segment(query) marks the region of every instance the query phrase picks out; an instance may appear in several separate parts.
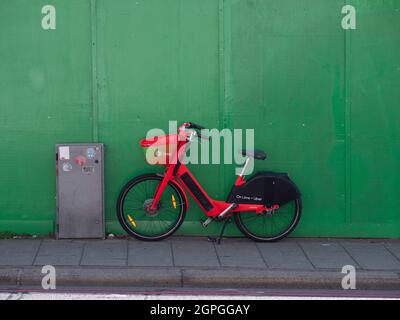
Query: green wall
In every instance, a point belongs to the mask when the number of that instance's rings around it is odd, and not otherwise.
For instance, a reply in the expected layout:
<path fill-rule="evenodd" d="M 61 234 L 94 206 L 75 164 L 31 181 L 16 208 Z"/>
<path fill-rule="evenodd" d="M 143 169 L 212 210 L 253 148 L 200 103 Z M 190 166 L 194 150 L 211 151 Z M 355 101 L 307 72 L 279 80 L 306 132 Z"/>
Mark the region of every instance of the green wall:
<path fill-rule="evenodd" d="M 289 172 L 303 193 L 304 215 L 294 235 L 303 236 L 400 237 L 399 159 L 400 117 L 400 2 L 396 0 L 51 0 L 1 0 L 0 8 L 0 231 L 41 234 L 53 233 L 55 214 L 55 177 L 54 144 L 59 143 L 98 141 L 106 144 L 106 216 L 108 232 L 122 232 L 115 218 L 115 201 L 120 188 L 130 177 L 162 168 L 147 166 L 137 141 L 150 129 L 156 127 L 168 130 L 168 120 L 192 121 L 214 128 L 255 128 L 256 146 L 269 153 L 266 161 L 256 163 L 256 168 Z M 213 197 L 225 198 L 235 177 L 233 165 L 191 165 L 193 172 Z M 204 230 L 198 222 L 203 215 L 193 201 L 179 234 L 214 234 L 220 229 L 215 223 Z M 43 30 L 41 9 L 47 3 L 56 7 L 56 30 Z M 356 30 L 342 29 L 342 6 L 352 4 L 356 10 Z M 238 236 L 237 228 L 232 224 L 227 233 Z"/>

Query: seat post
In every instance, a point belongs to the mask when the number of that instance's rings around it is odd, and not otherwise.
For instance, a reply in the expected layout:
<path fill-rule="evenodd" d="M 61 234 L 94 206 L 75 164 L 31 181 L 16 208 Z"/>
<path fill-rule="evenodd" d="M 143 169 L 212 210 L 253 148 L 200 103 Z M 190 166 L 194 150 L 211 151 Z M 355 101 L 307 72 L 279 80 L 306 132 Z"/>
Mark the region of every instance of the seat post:
<path fill-rule="evenodd" d="M 243 177 L 244 174 L 246 170 L 249 163 L 250 159 L 251 158 L 247 157 L 244 165 L 239 175 L 239 177 Z"/>

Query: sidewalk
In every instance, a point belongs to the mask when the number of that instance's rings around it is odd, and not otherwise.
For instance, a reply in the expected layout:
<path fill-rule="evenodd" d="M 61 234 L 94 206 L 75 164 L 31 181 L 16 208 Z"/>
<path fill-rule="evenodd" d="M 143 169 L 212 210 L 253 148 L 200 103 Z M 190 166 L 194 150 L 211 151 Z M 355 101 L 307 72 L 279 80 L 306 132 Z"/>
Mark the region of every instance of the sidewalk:
<path fill-rule="evenodd" d="M 57 277 L 57 286 L 124 286 L 169 288 L 173 287 L 222 288 L 298 288 L 341 289 L 342 269 L 343 265 L 353 265 L 357 271 L 357 289 L 389 289 L 400 290 L 400 240 L 300 239 L 290 238 L 277 243 L 256 243 L 246 239 L 227 238 L 219 245 L 208 242 L 206 238 L 182 237 L 174 237 L 160 242 L 142 242 L 134 240 L 62 240 L 44 239 L 0 240 L 0 286 L 17 287 L 25 286 L 41 288 L 42 277 L 41 268 L 45 265 L 52 265 L 56 267 Z"/>

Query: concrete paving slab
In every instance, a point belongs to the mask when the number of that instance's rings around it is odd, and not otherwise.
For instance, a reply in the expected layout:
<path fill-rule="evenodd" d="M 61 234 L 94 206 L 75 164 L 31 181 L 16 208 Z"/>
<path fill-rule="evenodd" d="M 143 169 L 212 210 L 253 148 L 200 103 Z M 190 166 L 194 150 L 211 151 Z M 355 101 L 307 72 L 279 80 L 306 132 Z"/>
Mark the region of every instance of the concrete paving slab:
<path fill-rule="evenodd" d="M 82 258 L 81 265 L 86 266 L 127 266 L 128 245 L 126 240 L 100 240 L 95 242 L 89 242 L 85 243 L 83 256 Z"/>
<path fill-rule="evenodd" d="M 391 243 L 386 243 L 384 244 L 387 249 L 400 261 L 400 242 L 389 242 Z"/>
<path fill-rule="evenodd" d="M 223 240 L 220 245 L 215 245 L 220 262 L 223 267 L 240 267 L 263 268 L 267 268 L 267 267 L 259 251 L 254 242 L 235 240 Z"/>
<path fill-rule="evenodd" d="M 175 266 L 210 267 L 218 267 L 220 266 L 215 249 L 213 243 L 209 242 L 205 238 L 201 240 L 195 240 L 187 239 L 186 241 L 174 240 L 171 241 L 172 246 L 174 263 Z"/>
<path fill-rule="evenodd" d="M 102 240 L 69 241 L 32 239 L 28 240 L 0 240 L 0 261 L 6 264 L 0 265 L 0 285 L 11 287 L 29 286 L 40 289 L 43 276 L 40 263 L 49 262 L 50 256 L 57 263 L 64 259 L 76 262 L 78 252 L 83 252 L 81 265 L 57 265 L 57 286 L 121 286 L 194 287 L 229 287 L 324 288 L 339 288 L 343 275 L 340 268 L 348 264 L 357 266 L 357 288 L 384 289 L 400 289 L 400 274 L 395 253 L 399 253 L 400 241 L 362 240 L 357 241 L 341 239 L 290 239 L 275 243 L 255 243 L 245 239 L 224 239 L 221 245 L 215 245 L 204 238 L 196 238 L 182 237 L 154 243 L 118 239 L 101 241 Z M 25 257 L 17 267 L 12 259 L 19 256 Z M 171 266 L 173 257 L 176 265 Z M 86 247 L 79 251 L 79 245 Z M 49 259 L 41 261 L 44 256 Z M 310 268 L 311 261 L 314 268 Z M 38 266 L 31 266 L 32 262 Z"/>
<path fill-rule="evenodd" d="M 32 265 L 33 263 L 41 243 L 41 240 L 18 240 L 14 239 L 12 240 L 0 240 L 0 266 L 25 266 Z"/>
<path fill-rule="evenodd" d="M 362 268 L 370 270 L 400 270 L 400 262 L 386 249 L 384 245 L 376 243 L 355 243 L 343 242 L 342 245 L 352 257 Z"/>
<path fill-rule="evenodd" d="M 323 240 L 318 242 L 306 242 L 300 241 L 299 244 L 303 249 L 308 258 L 315 268 L 330 269 L 339 269 L 341 270 L 343 266 L 348 265 L 358 266 L 356 262 L 350 256 L 338 243 L 330 242 L 324 243 Z"/>
<path fill-rule="evenodd" d="M 268 243 L 256 243 L 261 253 L 269 268 L 278 269 L 297 269 L 310 270 L 314 269 L 313 265 L 309 261 L 301 248 L 296 242 L 281 242 L 272 244 Z"/>
<path fill-rule="evenodd" d="M 57 266 L 61 265 L 70 266 L 78 266 L 82 257 L 84 245 L 84 242 L 80 242 L 68 240 L 43 240 L 42 244 L 35 260 L 34 265 L 50 265 Z"/>
<path fill-rule="evenodd" d="M 156 266 L 173 266 L 172 250 L 170 241 L 166 240 L 159 242 L 145 242 L 133 240 L 128 242 L 128 266 Z"/>

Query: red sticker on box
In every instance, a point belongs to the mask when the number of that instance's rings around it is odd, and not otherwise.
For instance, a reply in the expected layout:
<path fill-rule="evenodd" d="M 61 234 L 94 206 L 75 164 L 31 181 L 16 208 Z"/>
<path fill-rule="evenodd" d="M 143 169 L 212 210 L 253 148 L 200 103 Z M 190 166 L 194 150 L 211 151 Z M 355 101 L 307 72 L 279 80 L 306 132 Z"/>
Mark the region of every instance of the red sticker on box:
<path fill-rule="evenodd" d="M 85 165 L 87 161 L 86 157 L 85 157 L 81 155 L 80 155 L 76 157 L 75 156 L 74 160 L 77 165 L 81 166 Z"/>

